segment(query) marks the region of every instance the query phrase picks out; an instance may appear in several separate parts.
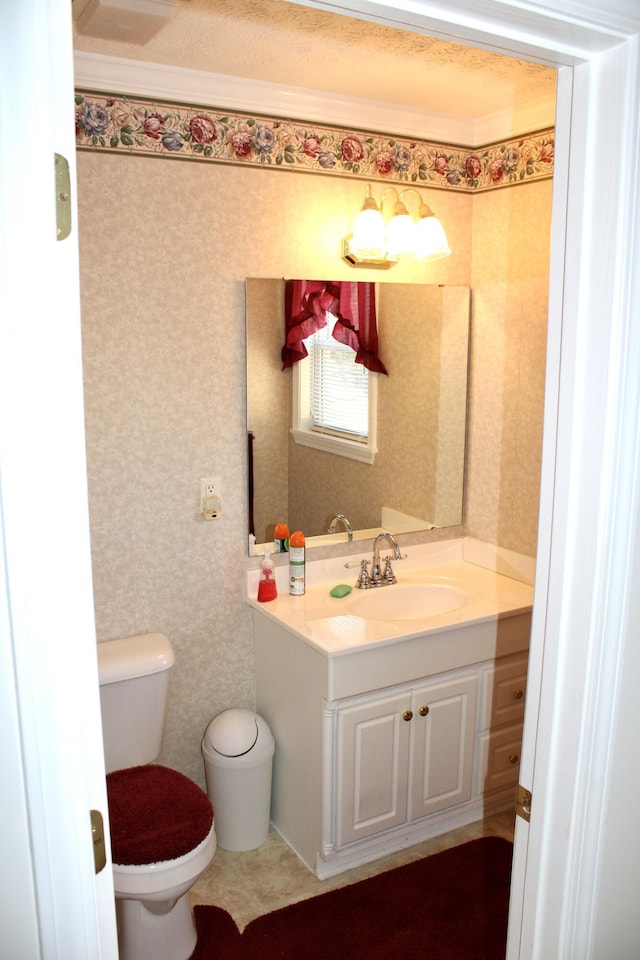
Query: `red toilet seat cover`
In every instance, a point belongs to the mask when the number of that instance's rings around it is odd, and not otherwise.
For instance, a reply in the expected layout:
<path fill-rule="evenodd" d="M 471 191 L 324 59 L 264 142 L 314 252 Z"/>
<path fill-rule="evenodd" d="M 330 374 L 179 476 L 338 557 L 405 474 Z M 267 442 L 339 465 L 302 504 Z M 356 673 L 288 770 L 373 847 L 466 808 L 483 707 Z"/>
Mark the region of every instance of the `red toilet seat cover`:
<path fill-rule="evenodd" d="M 111 772 L 107 776 L 107 789 L 111 835 L 112 862 L 123 865 L 137 865 L 175 859 L 190 852 L 205 839 L 213 824 L 213 808 L 206 794 L 192 781 L 177 771 L 158 765 L 146 765 Z"/>

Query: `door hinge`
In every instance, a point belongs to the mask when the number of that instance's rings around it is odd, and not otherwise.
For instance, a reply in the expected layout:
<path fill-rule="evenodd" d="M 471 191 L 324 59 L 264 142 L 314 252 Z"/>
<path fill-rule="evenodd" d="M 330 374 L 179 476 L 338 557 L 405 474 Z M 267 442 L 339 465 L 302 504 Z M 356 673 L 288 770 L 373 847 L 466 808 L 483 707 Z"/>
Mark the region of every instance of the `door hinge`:
<path fill-rule="evenodd" d="M 90 810 L 92 837 L 94 857 L 95 873 L 97 874 L 106 866 L 106 855 L 103 818 L 101 812 L 96 810 Z"/>
<path fill-rule="evenodd" d="M 531 809 L 532 795 L 530 791 L 518 784 L 516 794 L 516 814 L 527 822 L 530 822 L 530 813 Z"/>
<path fill-rule="evenodd" d="M 71 232 L 71 185 L 68 161 L 61 155 L 55 152 L 55 182 L 56 204 L 56 218 L 57 240 L 65 240 Z"/>

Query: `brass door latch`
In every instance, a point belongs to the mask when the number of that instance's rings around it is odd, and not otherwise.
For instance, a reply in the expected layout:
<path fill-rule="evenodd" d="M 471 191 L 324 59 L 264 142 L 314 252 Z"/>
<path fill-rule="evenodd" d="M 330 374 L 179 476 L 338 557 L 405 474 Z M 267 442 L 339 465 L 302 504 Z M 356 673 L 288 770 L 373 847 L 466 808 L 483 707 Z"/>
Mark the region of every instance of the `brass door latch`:
<path fill-rule="evenodd" d="M 104 832 L 104 826 L 102 814 L 96 810 L 91 810 L 90 813 L 94 856 L 95 872 L 97 874 L 106 866 L 106 854 Z"/>
<path fill-rule="evenodd" d="M 530 791 L 518 784 L 516 794 L 516 814 L 527 822 L 530 822 L 530 813 L 531 809 L 532 795 Z"/>
<path fill-rule="evenodd" d="M 65 157 L 55 152 L 55 188 L 56 210 L 56 234 L 57 240 L 64 240 L 71 234 L 71 187 L 69 165 Z"/>

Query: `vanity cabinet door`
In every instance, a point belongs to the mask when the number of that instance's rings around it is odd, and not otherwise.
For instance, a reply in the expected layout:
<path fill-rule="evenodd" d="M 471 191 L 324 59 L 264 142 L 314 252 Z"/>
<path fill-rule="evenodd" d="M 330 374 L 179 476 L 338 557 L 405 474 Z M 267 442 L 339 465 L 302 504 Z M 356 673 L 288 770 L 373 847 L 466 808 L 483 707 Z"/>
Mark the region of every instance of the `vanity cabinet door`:
<path fill-rule="evenodd" d="M 475 673 L 457 678 L 428 682 L 412 690 L 342 708 L 337 711 L 336 797 L 336 847 L 340 847 L 467 801 L 471 795 L 478 677 Z"/>
<path fill-rule="evenodd" d="M 410 693 L 406 692 L 343 708 L 337 712 L 336 798 L 336 844 L 338 848 L 348 843 L 375 835 L 385 830 L 405 823 L 407 819 L 407 786 L 409 771 L 409 750 L 411 723 L 407 713 L 410 707 Z"/>
<path fill-rule="evenodd" d="M 478 677 L 474 674 L 444 681 L 435 681 L 415 689 L 412 695 L 412 732 L 413 740 L 409 819 L 414 820 L 467 801 L 471 798 Z"/>

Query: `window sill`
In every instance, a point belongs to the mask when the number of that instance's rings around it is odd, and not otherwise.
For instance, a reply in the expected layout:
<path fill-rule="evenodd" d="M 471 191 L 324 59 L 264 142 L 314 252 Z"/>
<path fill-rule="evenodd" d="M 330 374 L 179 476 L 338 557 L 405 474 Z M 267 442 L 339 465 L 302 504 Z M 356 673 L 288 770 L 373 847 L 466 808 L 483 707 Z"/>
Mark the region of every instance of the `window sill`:
<path fill-rule="evenodd" d="M 297 444 L 309 447 L 366 463 L 373 464 L 377 450 L 366 444 L 354 442 L 335 436 L 292 428 L 291 432 Z"/>

